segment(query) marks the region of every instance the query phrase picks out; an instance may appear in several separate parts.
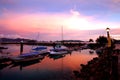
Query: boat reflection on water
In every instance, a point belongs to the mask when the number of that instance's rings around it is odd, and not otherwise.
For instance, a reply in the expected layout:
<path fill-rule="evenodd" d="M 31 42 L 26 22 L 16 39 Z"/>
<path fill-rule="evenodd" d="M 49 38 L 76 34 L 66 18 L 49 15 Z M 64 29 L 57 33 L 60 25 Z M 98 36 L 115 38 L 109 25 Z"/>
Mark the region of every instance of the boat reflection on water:
<path fill-rule="evenodd" d="M 74 75 L 73 74 L 74 69 L 75 70 L 79 70 L 80 66 L 80 64 L 85 64 L 92 59 L 97 56 L 95 53 L 91 54 L 90 55 L 89 50 L 83 50 L 79 51 L 72 51 L 71 55 L 70 53 L 67 54 L 57 55 L 43 54 L 44 58 L 39 60 L 40 59 L 35 60 L 27 61 L 29 62 L 15 63 L 11 63 L 13 64 L 8 63 L 0 64 L 0 71 L 1 69 L 0 73 L 1 75 L 0 76 L 0 80 L 10 80 L 8 79 L 13 80 L 76 80 L 70 76 Z M 10 53 L 12 53 L 13 56 L 18 56 L 19 54 L 19 47 L 21 46 L 16 45 L 12 45 L 12 47 L 11 48 L 11 44 L 8 49 Z M 24 45 L 24 51 L 23 51 L 24 53 L 29 52 L 29 51 L 31 48 L 32 47 L 28 45 Z M 52 46 L 48 47 L 48 48 L 52 48 L 50 47 Z"/>
<path fill-rule="evenodd" d="M 1 70 L 11 65 L 11 63 L 10 62 L 6 62 L 4 63 L 0 63 L 0 70 Z"/>
<path fill-rule="evenodd" d="M 49 58 L 53 58 L 54 60 L 59 59 L 65 57 L 65 54 L 61 54 L 63 55 L 48 55 Z"/>
<path fill-rule="evenodd" d="M 27 62 L 19 63 L 13 63 L 10 68 L 10 69 L 16 67 L 20 67 L 20 71 L 21 70 L 25 67 L 33 65 L 41 62 L 41 60 L 36 60 L 29 62 L 25 63 Z"/>
<path fill-rule="evenodd" d="M 1 47 L 0 48 L 0 70 L 2 70 L 10 65 L 11 65 L 10 59 L 8 58 L 12 55 L 8 52 L 5 52 L 7 51 L 5 50 L 9 48 Z"/>
<path fill-rule="evenodd" d="M 9 61 L 10 63 L 10 57 L 12 56 L 9 51 L 8 53 L 6 50 L 0 49 L 0 66 L 1 64 L 0 68 L 2 66 L 3 68 L 4 65 L 8 65 Z"/>
<path fill-rule="evenodd" d="M 65 53 L 67 54 L 60 53 L 62 54 L 56 54 L 52 55 L 54 54 L 49 54 L 48 56 L 51 60 L 51 58 L 55 60 L 58 59 L 65 57 L 67 55 L 71 55 L 71 53 Z"/>

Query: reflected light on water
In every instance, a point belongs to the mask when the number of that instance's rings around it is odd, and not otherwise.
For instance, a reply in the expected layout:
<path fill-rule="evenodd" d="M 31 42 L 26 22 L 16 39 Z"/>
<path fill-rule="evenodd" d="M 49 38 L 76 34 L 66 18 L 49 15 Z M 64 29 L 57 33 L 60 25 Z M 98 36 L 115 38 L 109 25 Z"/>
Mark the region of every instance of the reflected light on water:
<path fill-rule="evenodd" d="M 80 64 L 85 64 L 89 61 L 95 57 L 97 57 L 97 55 L 95 53 L 91 55 L 90 53 L 89 55 L 89 49 L 85 50 L 79 51 L 74 51 L 70 54 L 66 54 L 64 57 L 60 57 L 60 59 L 58 56 L 58 59 L 51 58 L 47 55 L 46 54 L 45 58 L 38 62 L 32 63 L 27 64 L 29 63 L 27 63 L 23 65 L 13 65 L 13 64 L 0 71 L 0 74 L 2 74 L 2 76 L 0 76 L 1 79 L 0 80 L 5 80 L 9 79 L 14 80 L 54 80 L 52 79 L 56 80 L 60 80 L 64 78 L 67 79 L 71 79 L 71 77 L 73 70 L 79 70 L 80 68 Z M 8 45 L 9 49 L 7 50 L 10 51 L 14 56 L 19 55 L 19 47 L 21 46 L 17 45 Z M 31 48 L 31 46 L 29 46 L 25 45 L 24 48 L 24 52 L 29 52 Z"/>

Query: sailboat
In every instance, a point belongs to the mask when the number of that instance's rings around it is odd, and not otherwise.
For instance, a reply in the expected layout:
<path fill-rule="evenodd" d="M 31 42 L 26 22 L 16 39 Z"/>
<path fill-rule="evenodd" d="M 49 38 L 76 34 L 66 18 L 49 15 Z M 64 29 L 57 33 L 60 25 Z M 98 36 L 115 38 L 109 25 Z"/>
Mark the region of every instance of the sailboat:
<path fill-rule="evenodd" d="M 34 48 L 32 48 L 32 52 L 38 52 L 39 55 L 48 53 L 48 51 L 47 46 L 38 46 Z"/>
<path fill-rule="evenodd" d="M 63 36 L 63 27 L 61 27 L 62 33 L 62 39 L 61 44 L 55 46 L 54 48 L 50 49 L 50 53 L 49 51 L 50 55 L 60 55 L 70 53 L 69 49 L 65 47 L 62 46 Z"/>
<path fill-rule="evenodd" d="M 15 57 L 12 57 L 10 58 L 13 63 L 15 63 L 28 62 L 42 59 L 45 57 L 37 54 L 38 53 L 32 52 L 30 53 L 26 53 L 19 55 Z"/>
<path fill-rule="evenodd" d="M 28 62 L 37 60 L 42 59 L 45 57 L 41 55 L 40 56 L 38 52 L 34 52 L 22 53 L 23 51 L 23 45 L 21 45 L 21 48 L 20 55 L 19 55 L 15 57 L 10 57 L 10 60 L 14 63 Z"/>
<path fill-rule="evenodd" d="M 40 55 L 48 53 L 48 51 L 47 46 L 43 46 L 37 45 L 38 46 L 33 46 L 31 50 L 31 52 L 38 52 L 39 56 Z M 39 34 L 38 32 L 37 38 L 39 38 Z"/>

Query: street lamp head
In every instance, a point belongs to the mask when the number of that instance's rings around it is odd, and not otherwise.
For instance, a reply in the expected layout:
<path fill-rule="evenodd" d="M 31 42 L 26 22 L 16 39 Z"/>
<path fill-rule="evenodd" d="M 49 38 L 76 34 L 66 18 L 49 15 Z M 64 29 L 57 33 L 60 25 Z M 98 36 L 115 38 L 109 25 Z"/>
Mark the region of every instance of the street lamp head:
<path fill-rule="evenodd" d="M 106 28 L 106 31 L 109 32 L 110 30 L 110 28 Z"/>
<path fill-rule="evenodd" d="M 106 28 L 107 33 L 107 37 L 108 41 L 107 47 L 111 47 L 111 42 L 110 33 L 109 35 L 110 28 Z"/>

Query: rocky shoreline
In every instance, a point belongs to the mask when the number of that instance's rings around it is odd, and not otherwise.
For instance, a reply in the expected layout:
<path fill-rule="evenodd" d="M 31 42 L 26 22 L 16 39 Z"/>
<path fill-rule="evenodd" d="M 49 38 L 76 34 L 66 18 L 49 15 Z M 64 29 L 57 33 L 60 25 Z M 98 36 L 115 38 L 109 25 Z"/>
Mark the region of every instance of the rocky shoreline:
<path fill-rule="evenodd" d="M 103 51 L 103 53 L 97 57 L 92 59 L 92 60 L 87 63 L 87 65 L 82 64 L 79 66 L 83 67 L 79 70 L 81 71 L 73 71 L 73 72 L 75 76 L 78 80 L 118 80 L 118 55 L 120 54 L 120 50 L 118 49 L 114 50 L 105 48 Z"/>

